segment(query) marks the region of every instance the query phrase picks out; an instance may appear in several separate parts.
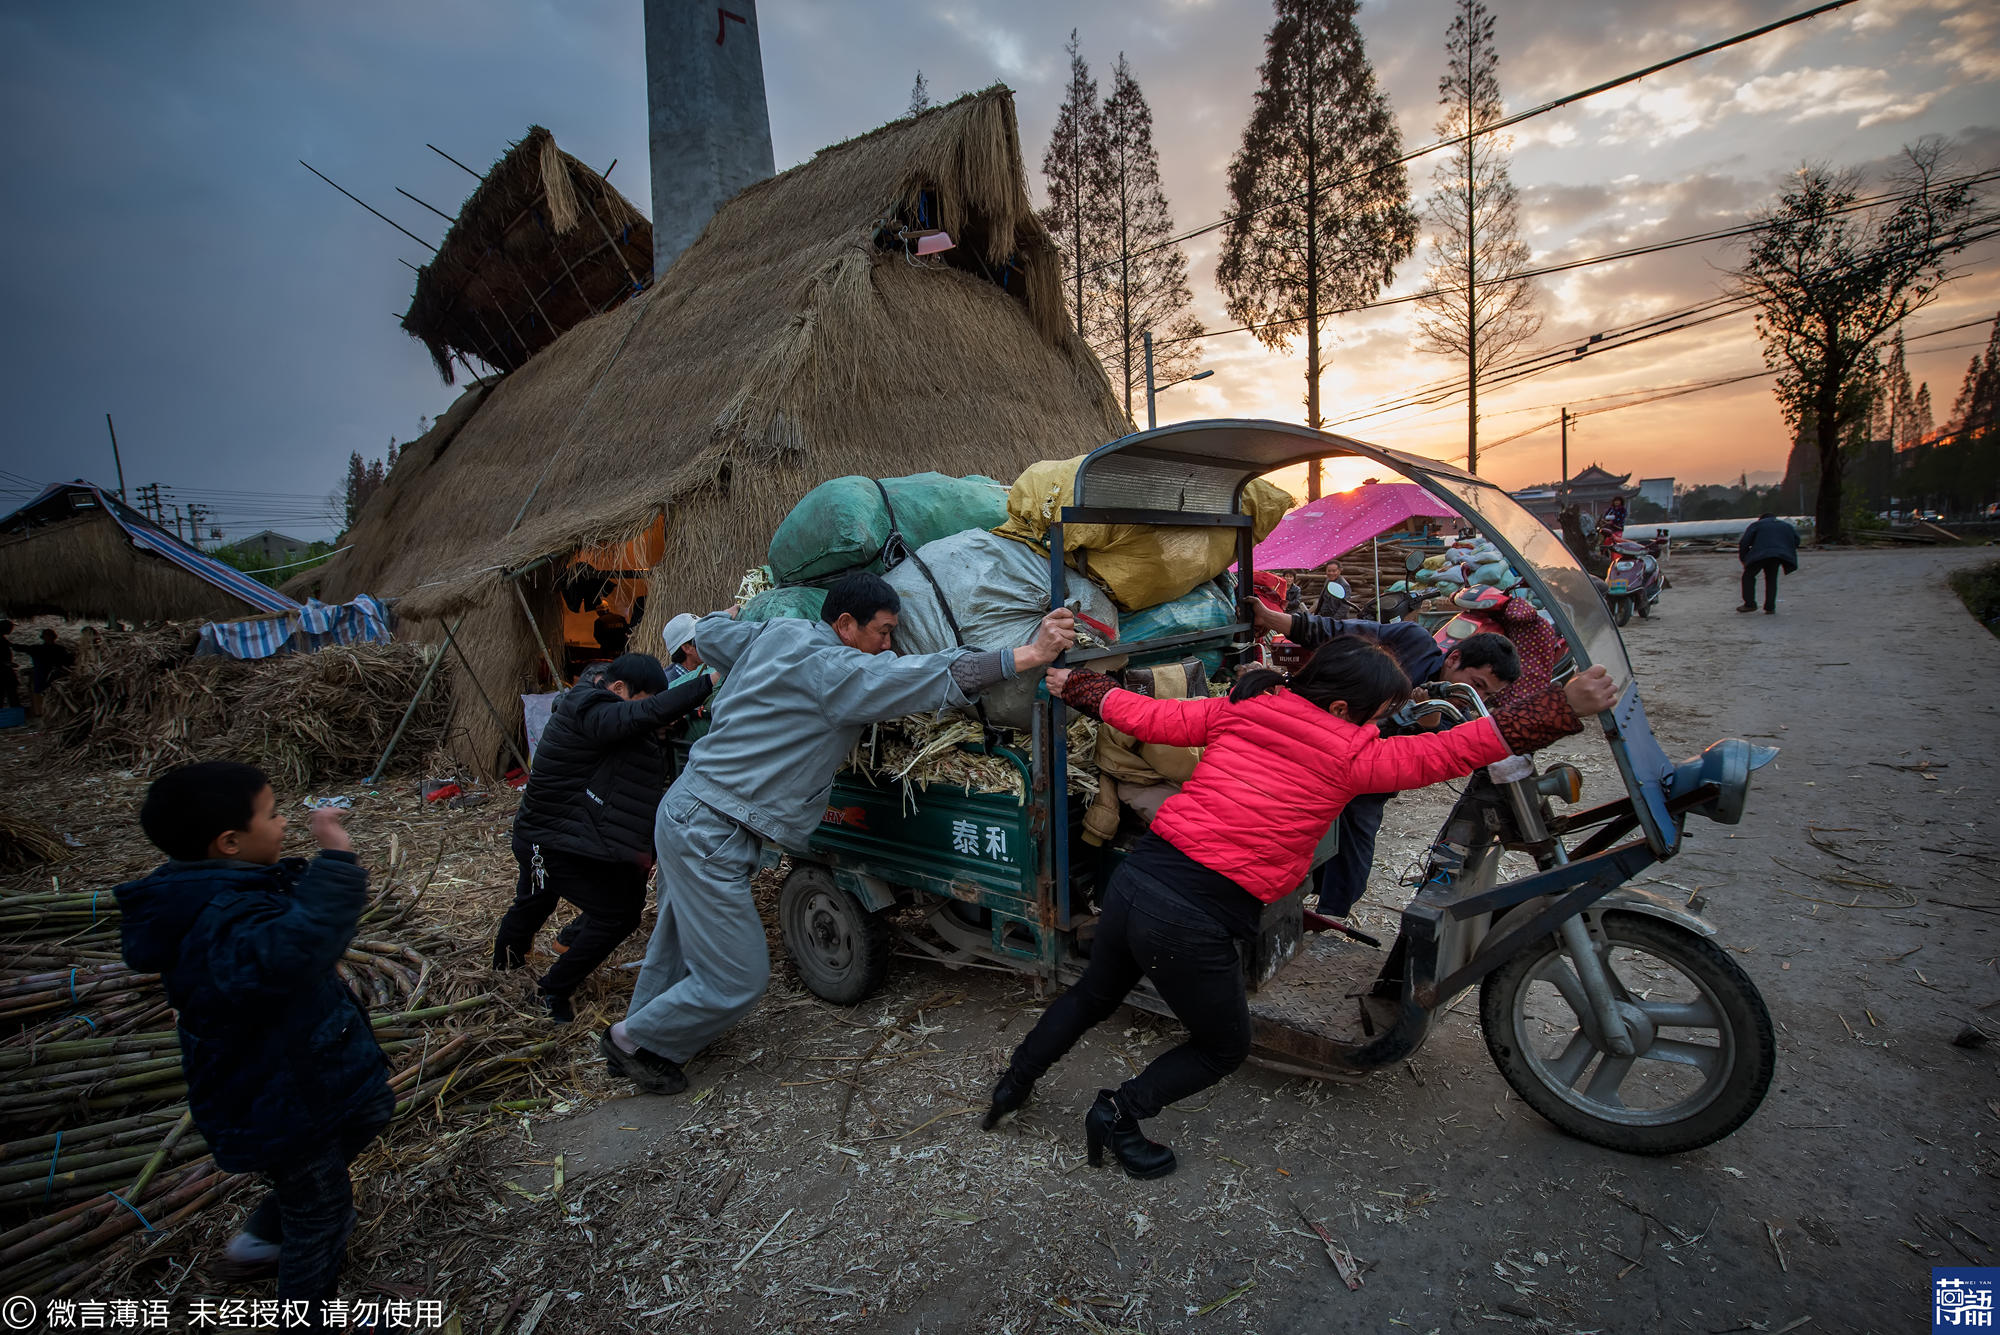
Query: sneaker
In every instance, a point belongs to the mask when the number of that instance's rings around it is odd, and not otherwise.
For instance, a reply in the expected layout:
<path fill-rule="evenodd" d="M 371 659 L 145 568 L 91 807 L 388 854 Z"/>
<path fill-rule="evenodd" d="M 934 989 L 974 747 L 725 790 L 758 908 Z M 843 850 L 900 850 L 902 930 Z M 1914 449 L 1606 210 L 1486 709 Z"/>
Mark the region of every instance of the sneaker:
<path fill-rule="evenodd" d="M 673 1095 L 684 1091 L 688 1085 L 687 1075 L 678 1063 L 642 1048 L 633 1053 L 625 1053 L 613 1039 L 608 1027 L 600 1038 L 600 1049 L 612 1074 L 633 1081 L 642 1092 L 663 1095 Z"/>
<path fill-rule="evenodd" d="M 544 993 L 537 993 L 537 1000 L 546 1017 L 559 1023 L 568 1023 L 574 1021 L 575 1015 L 569 996 Z"/>
<path fill-rule="evenodd" d="M 1736 610 L 1740 613 L 1751 613 L 1758 610 L 1757 606 L 1753 603 L 1747 603 L 1739 606 Z"/>
<path fill-rule="evenodd" d="M 209 1268 L 214 1277 L 234 1282 L 253 1282 L 273 1277 L 278 1273 L 281 1245 L 239 1230 L 226 1244 L 222 1257 Z"/>

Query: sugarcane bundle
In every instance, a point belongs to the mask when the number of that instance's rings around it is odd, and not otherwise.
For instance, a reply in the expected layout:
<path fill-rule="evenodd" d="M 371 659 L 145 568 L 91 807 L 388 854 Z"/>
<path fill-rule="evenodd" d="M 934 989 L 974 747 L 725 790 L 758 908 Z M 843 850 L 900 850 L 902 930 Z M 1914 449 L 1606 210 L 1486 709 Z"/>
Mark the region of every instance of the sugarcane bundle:
<path fill-rule="evenodd" d="M 0 1048 L 0 1126 L 10 1127 L 0 1145 L 0 1226 L 0 1272 L 8 1273 L 10 1291 L 37 1297 L 76 1294 L 137 1255 L 171 1225 L 190 1220 L 248 1178 L 217 1169 L 186 1108 L 176 1032 L 166 1028 L 148 1033 Z M 464 1106 L 508 1113 L 546 1101 L 508 1098 L 560 1044 L 531 1036 L 497 997 L 482 993 L 456 1002 L 375 1015 L 374 1032 L 389 1060 L 396 1110 L 389 1137 L 422 1136 L 430 1120 Z M 407 968 L 411 961 L 389 942 L 357 942 L 357 952 Z M 15 1112 L 56 1107 L 69 1114 L 53 1125 L 21 1127 Z M 98 1105 L 107 1093 L 132 1096 L 128 1103 Z"/>

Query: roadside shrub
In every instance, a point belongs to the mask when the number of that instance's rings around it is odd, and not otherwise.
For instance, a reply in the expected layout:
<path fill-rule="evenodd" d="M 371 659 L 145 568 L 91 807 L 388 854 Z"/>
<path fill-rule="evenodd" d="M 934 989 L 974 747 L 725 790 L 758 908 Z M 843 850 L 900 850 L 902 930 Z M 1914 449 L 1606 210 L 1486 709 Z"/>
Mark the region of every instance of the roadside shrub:
<path fill-rule="evenodd" d="M 2000 560 L 1980 566 L 1953 571 L 1949 577 L 1950 584 L 1976 618 L 1994 634 L 2000 635 Z"/>

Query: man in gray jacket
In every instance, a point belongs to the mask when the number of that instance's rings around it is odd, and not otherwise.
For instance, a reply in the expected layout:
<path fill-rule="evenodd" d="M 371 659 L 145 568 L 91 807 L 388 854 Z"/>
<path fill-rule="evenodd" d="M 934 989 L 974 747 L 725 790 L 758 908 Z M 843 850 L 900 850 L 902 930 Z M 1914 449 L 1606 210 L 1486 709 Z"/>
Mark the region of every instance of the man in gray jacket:
<path fill-rule="evenodd" d="M 683 1065 L 754 1007 L 768 983 L 770 963 L 764 928 L 751 893 L 765 841 L 803 850 L 822 820 L 833 779 L 865 727 L 875 722 L 967 704 L 982 691 L 1022 671 L 1048 665 L 1074 643 L 1074 614 L 1063 608 L 1044 617 L 1032 644 L 1005 651 L 956 650 L 905 657 L 889 652 L 900 609 L 899 596 L 879 575 L 846 575 L 829 589 L 820 621 L 737 622 L 733 612 L 709 614 L 696 624 L 694 640 L 702 660 L 727 674 L 711 705 L 711 729 L 691 750 L 688 765 L 663 798 L 655 821 L 659 915 L 625 1020 L 606 1029 L 599 1046 L 613 1074 L 630 1079 L 644 1092 L 674 1095 L 687 1087 Z"/>

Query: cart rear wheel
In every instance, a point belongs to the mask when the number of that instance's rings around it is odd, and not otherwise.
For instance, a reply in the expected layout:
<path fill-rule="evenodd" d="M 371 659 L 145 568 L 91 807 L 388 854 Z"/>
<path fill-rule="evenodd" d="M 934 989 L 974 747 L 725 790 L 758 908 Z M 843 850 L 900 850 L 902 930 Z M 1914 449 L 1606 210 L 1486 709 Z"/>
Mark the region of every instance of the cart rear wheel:
<path fill-rule="evenodd" d="M 780 925 L 785 948 L 809 991 L 827 1001 L 841 1005 L 855 1005 L 875 991 L 886 977 L 891 953 L 891 928 L 881 915 L 866 911 L 854 897 L 838 887 L 827 868 L 803 863 L 792 870 L 781 887 L 779 902 Z"/>
<path fill-rule="evenodd" d="M 1632 913 L 1606 912 L 1590 933 L 1638 1053 L 1620 1058 L 1605 1050 L 1573 963 L 1554 935 L 1526 948 L 1486 978 L 1481 988 L 1481 1020 L 1488 1049 L 1504 1077 L 1525 1102 L 1562 1130 L 1595 1144 L 1634 1154 L 1671 1154 L 1710 1144 L 1732 1133 L 1758 1109 L 1775 1071 L 1773 1022 L 1753 982 L 1720 948 L 1685 927 Z"/>

